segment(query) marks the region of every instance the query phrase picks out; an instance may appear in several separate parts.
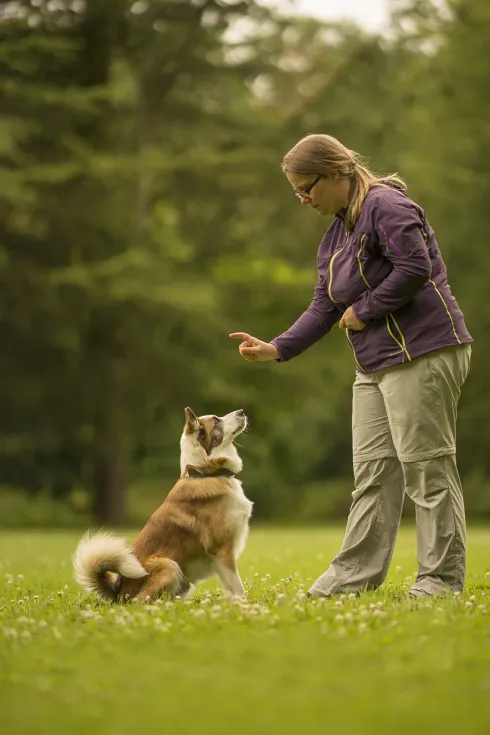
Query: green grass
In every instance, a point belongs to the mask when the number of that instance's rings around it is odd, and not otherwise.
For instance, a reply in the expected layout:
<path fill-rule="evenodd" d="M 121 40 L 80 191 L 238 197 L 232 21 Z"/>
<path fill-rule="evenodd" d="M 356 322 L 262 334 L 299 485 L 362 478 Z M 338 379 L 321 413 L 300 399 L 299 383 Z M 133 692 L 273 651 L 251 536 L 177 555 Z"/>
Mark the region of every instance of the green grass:
<path fill-rule="evenodd" d="M 101 604 L 81 594 L 72 580 L 70 557 L 78 538 L 75 533 L 3 532 L 0 538 L 0 731 L 6 735 L 58 733 L 69 735 L 105 733 L 199 733 L 213 735 L 325 733 L 367 734 L 442 733 L 490 733 L 490 529 L 472 529 L 469 534 L 468 585 L 463 595 L 442 600 L 408 601 L 406 592 L 416 568 L 414 529 L 402 529 L 387 583 L 379 590 L 351 600 L 305 601 L 304 593 L 313 579 L 323 571 L 341 543 L 342 529 L 254 529 L 239 565 L 248 593 L 248 604 L 226 602 L 214 581 L 201 586 L 193 601 L 120 607 Z"/>

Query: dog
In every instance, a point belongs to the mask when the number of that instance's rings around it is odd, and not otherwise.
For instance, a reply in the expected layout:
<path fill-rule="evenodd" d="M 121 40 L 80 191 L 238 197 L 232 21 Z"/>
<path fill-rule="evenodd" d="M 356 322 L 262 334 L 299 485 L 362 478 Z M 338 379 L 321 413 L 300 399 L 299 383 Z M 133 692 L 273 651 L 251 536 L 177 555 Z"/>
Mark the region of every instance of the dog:
<path fill-rule="evenodd" d="M 163 596 L 168 599 L 185 598 L 195 583 L 216 574 L 225 590 L 233 596 L 245 597 L 244 589 L 237 567 L 237 560 L 246 545 L 253 503 L 245 497 L 241 483 L 236 476 L 242 469 L 242 462 L 233 440 L 247 428 L 247 417 L 241 408 L 222 417 L 210 415 L 197 417 L 188 406 L 185 410 L 185 424 L 181 439 L 180 477 L 158 509 L 154 512 L 130 548 L 123 539 L 104 531 L 84 534 L 73 556 L 74 578 L 87 591 L 113 602 L 146 601 Z"/>

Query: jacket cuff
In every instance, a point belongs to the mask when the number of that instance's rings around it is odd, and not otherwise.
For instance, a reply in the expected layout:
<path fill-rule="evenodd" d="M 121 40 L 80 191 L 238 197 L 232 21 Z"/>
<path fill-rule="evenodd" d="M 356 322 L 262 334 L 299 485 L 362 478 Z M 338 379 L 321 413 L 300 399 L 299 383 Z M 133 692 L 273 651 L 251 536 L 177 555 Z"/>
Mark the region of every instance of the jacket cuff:
<path fill-rule="evenodd" d="M 270 339 L 270 344 L 274 345 L 278 351 L 279 353 L 279 358 L 275 358 L 275 362 L 282 363 L 280 362 L 285 362 L 290 358 L 287 358 L 284 352 L 285 351 L 281 349 L 281 345 L 275 339 L 271 340 Z"/>

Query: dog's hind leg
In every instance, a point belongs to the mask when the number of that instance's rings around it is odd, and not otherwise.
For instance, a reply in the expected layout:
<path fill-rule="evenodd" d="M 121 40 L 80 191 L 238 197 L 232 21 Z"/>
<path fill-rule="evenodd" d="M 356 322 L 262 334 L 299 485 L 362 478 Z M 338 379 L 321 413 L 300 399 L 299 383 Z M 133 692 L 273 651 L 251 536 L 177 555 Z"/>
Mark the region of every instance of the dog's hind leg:
<path fill-rule="evenodd" d="M 216 571 L 221 583 L 227 592 L 234 596 L 241 597 L 245 597 L 245 593 L 242 581 L 238 572 L 235 556 L 232 551 L 224 551 L 216 555 Z"/>
<path fill-rule="evenodd" d="M 153 600 L 161 596 L 165 595 L 172 600 L 176 595 L 184 593 L 189 589 L 189 583 L 185 579 L 179 565 L 172 560 L 164 557 L 154 557 L 145 563 L 145 567 L 149 573 L 135 599 L 140 601 L 144 601 L 148 599 Z"/>

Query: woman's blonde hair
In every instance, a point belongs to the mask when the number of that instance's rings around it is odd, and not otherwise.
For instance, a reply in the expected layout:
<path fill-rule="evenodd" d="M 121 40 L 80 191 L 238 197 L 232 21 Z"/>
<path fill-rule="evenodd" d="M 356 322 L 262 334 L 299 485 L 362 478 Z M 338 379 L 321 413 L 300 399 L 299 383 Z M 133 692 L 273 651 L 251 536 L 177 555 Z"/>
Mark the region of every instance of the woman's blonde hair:
<path fill-rule="evenodd" d="M 345 220 L 347 230 L 352 230 L 359 215 L 366 195 L 371 188 L 377 186 L 386 186 L 392 183 L 406 189 L 407 187 L 403 180 L 396 174 L 381 176 L 376 174 L 363 164 L 359 155 L 346 147 L 334 137 L 324 134 L 311 134 L 300 140 L 284 157 L 282 163 L 282 169 L 286 172 L 302 175 L 310 175 L 337 176 L 352 180 L 351 192 Z"/>

